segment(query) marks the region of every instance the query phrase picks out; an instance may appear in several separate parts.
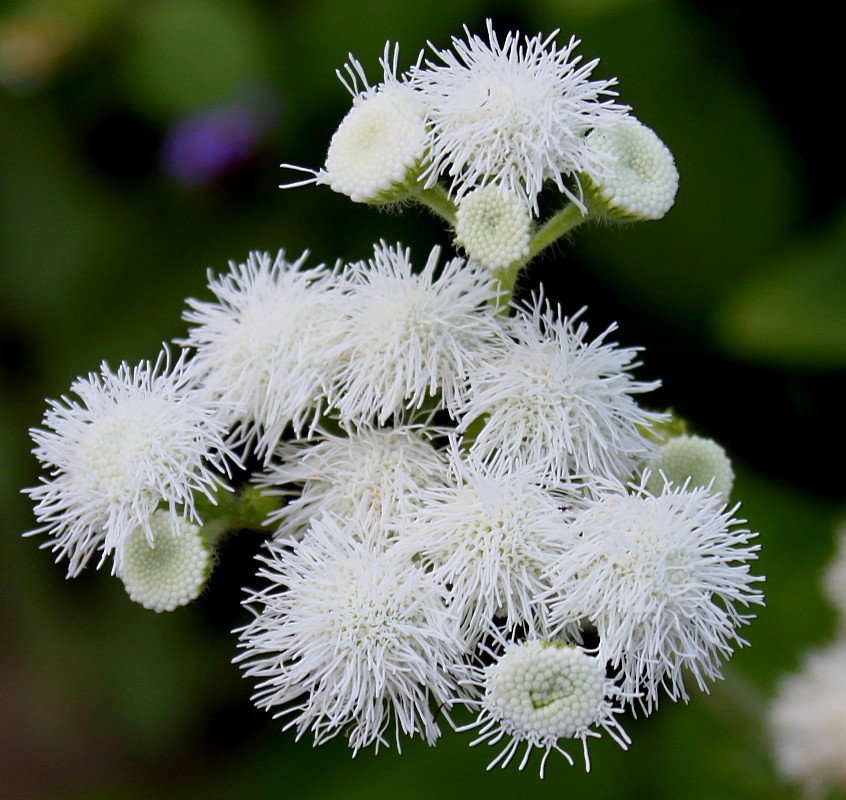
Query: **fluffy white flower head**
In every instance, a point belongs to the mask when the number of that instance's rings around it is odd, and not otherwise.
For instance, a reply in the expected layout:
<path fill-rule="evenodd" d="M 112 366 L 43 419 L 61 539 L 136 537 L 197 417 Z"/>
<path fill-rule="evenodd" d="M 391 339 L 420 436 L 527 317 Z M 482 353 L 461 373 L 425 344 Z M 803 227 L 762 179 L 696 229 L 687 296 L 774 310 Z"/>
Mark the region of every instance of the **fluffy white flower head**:
<path fill-rule="evenodd" d="M 115 552 L 115 568 L 119 571 L 125 540 L 139 528 L 150 542 L 154 538 L 149 519 L 161 502 L 168 506 L 171 530 L 178 533 L 180 515 L 195 520 L 194 492 L 211 495 L 220 484 L 217 469 L 227 469 L 224 458 L 235 458 L 224 445 L 225 426 L 219 419 L 219 406 L 192 387 L 183 353 L 173 366 L 166 350 L 154 364 L 145 361 L 132 368 L 123 362 L 115 373 L 104 362 L 99 373 L 75 381 L 71 389 L 78 399 L 62 398 L 61 402 L 51 401 L 44 417 L 45 430 L 33 429 L 34 454 L 50 474 L 39 486 L 25 490 L 35 502 L 35 513 L 42 527 L 32 533 L 48 532 L 52 537 L 45 545 L 69 560 L 68 575 L 77 575 L 97 549 L 102 549 L 101 565 L 108 555 Z"/>
<path fill-rule="evenodd" d="M 731 462 L 723 448 L 713 440 L 693 435 L 685 435 L 672 438 L 661 446 L 654 460 L 650 464 L 651 473 L 646 487 L 654 494 L 659 494 L 666 480 L 678 486 L 686 484 L 690 487 L 708 488 L 712 493 L 721 495 L 725 502 L 730 496 L 734 478 Z"/>
<path fill-rule="evenodd" d="M 595 203 L 599 209 L 610 216 L 628 220 L 653 220 L 662 218 L 673 205 L 678 185 L 679 175 L 671 152 L 652 130 L 631 117 L 612 126 L 592 131 L 587 138 L 588 146 L 599 156 L 606 156 L 611 158 L 597 158 L 586 170 L 588 190 L 596 196 Z"/>
<path fill-rule="evenodd" d="M 537 197 L 547 179 L 579 204 L 581 199 L 564 182 L 568 176 L 585 171 L 596 157 L 586 145 L 586 133 L 615 123 L 627 110 L 609 100 L 615 80 L 589 80 L 597 60 L 580 65 L 581 57 L 573 54 L 579 42 L 573 38 L 561 49 L 554 42 L 557 31 L 549 36 L 521 37 L 516 33 L 508 33 L 501 44 L 488 21 L 488 43 L 467 31 L 466 41 L 453 37 L 453 50 L 434 50 L 441 63 L 426 62 L 425 67 L 411 70 L 409 82 L 421 92 L 427 106 L 430 129 L 430 163 L 424 174 L 430 186 L 443 174 L 451 177 L 453 194 L 459 198 L 477 186 L 495 183 L 523 196 L 537 215 Z"/>
<path fill-rule="evenodd" d="M 824 649 L 810 653 L 798 671 L 789 675 L 781 681 L 769 712 L 768 719 L 776 764 L 782 775 L 803 786 L 809 796 L 820 797 L 832 790 L 846 790 L 846 656 L 846 640 L 841 639 Z"/>
<path fill-rule="evenodd" d="M 352 518 L 371 512 L 384 524 L 392 517 L 407 507 L 414 493 L 424 488 L 444 485 L 447 479 L 447 463 L 442 454 L 433 447 L 428 438 L 432 431 L 411 426 L 363 429 L 345 436 L 325 435 L 318 443 L 305 446 L 293 446 L 283 451 L 284 462 L 270 466 L 261 480 L 261 485 L 271 487 L 294 483 L 303 486 L 300 493 L 268 518 L 268 523 L 280 522 L 278 537 L 299 537 L 313 520 L 327 511 L 340 518 Z"/>
<path fill-rule="evenodd" d="M 497 757 L 489 764 L 488 769 L 501 762 L 505 768 L 522 744 L 527 748 L 518 769 L 524 769 L 534 748 L 545 751 L 540 766 L 541 778 L 549 754 L 554 750 L 562 754 L 573 765 L 572 757 L 558 745 L 560 739 L 582 739 L 586 770 L 590 768 L 586 738 L 602 735 L 594 728 L 601 727 L 625 750 L 631 741 L 616 720 L 612 701 L 617 693 L 612 681 L 606 678 L 604 664 L 581 648 L 557 642 L 529 640 L 519 644 L 511 642 L 499 659 L 484 669 L 482 676 L 484 695 L 479 716 L 475 723 L 462 729 L 480 728 L 479 735 L 472 745 L 484 742 L 495 744 L 505 736 L 512 737 Z"/>
<path fill-rule="evenodd" d="M 662 685 L 672 699 L 688 699 L 681 670 L 687 669 L 701 690 L 707 691 L 706 680 L 719 679 L 721 661 L 731 656 L 733 644 L 746 645 L 735 630 L 750 620 L 735 607 L 764 602 L 754 583 L 763 579 L 750 575 L 748 562 L 756 557 L 757 546 L 747 544 L 755 535 L 742 528 L 720 499 L 704 490 L 666 487 L 663 494 L 654 497 L 643 490 L 631 496 L 620 486 L 578 512 L 570 527 L 574 535 L 572 548 L 550 568 L 550 622 L 553 631 L 586 619 L 594 625 L 599 636 L 598 659 L 620 671 L 623 692 L 634 695 L 642 689 L 641 703 L 647 714 L 654 708 Z"/>
<path fill-rule="evenodd" d="M 489 185 L 474 190 L 465 195 L 458 204 L 456 216 L 455 237 L 470 259 L 492 270 L 503 269 L 516 262 L 522 262 L 528 257 L 531 234 L 531 216 L 527 205 L 521 197 L 497 186 Z"/>
<path fill-rule="evenodd" d="M 274 260 L 268 253 L 251 253 L 246 264 L 231 263 L 231 272 L 216 279 L 209 273 L 209 287 L 216 297 L 214 303 L 188 299 L 191 310 L 182 315 L 193 327 L 184 343 L 197 349 L 191 366 L 205 387 L 232 408 L 226 422 L 236 426 L 236 439 L 255 444 L 258 452 L 269 457 L 289 424 L 299 433 L 317 414 L 332 370 L 325 351 L 340 335 L 338 299 L 327 286 L 331 274 L 322 268 L 302 269 L 307 253 L 289 264 L 281 250 Z"/>
<path fill-rule="evenodd" d="M 202 591 L 211 570 L 212 556 L 210 548 L 200 533 L 200 528 L 184 519 L 178 521 L 178 533 L 174 535 L 167 511 L 155 511 L 149 521 L 153 537 L 152 544 L 140 528 L 129 534 L 124 548 L 123 561 L 119 574 L 130 598 L 144 607 L 157 612 L 171 611 L 196 599 Z"/>
<path fill-rule="evenodd" d="M 446 408 L 454 408 L 465 388 L 467 370 L 479 351 L 486 348 L 501 326 L 491 303 L 497 292 L 488 271 L 457 258 L 447 262 L 436 276 L 440 248 L 433 249 L 422 271 L 414 272 L 409 251 L 383 244 L 374 248 L 374 259 L 350 265 L 343 278 L 348 295 L 346 332 L 336 360 L 343 365 L 331 402 L 344 420 L 361 424 L 375 418 L 382 425 L 393 415 L 419 408 L 427 397 L 441 391 Z"/>
<path fill-rule="evenodd" d="M 468 431 L 478 417 L 488 418 L 472 444 L 472 452 L 485 459 L 510 464 L 525 463 L 559 479 L 567 480 L 575 476 L 628 477 L 636 460 L 648 454 L 652 446 L 638 430 L 660 417 L 640 409 L 631 396 L 654 389 L 658 384 L 634 381 L 626 370 L 636 366 L 636 348 L 622 348 L 604 341 L 614 327 L 590 342 L 587 338 L 587 325 L 574 319 L 562 318 L 538 298 L 528 311 L 513 318 L 510 338 L 501 352 L 479 361 L 470 374 L 470 397 L 460 411 L 465 416 L 458 430 Z"/>
<path fill-rule="evenodd" d="M 474 643 L 496 629 L 495 617 L 501 618 L 505 630 L 538 630 L 542 609 L 534 601 L 548 586 L 540 577 L 548 563 L 565 552 L 569 544 L 566 515 L 561 509 L 562 497 L 546 491 L 539 485 L 537 472 L 527 469 L 493 469 L 475 459 L 463 457 L 456 446 L 451 451 L 451 480 L 448 486 L 427 488 L 416 494 L 414 510 L 409 515 L 410 523 L 400 529 L 404 547 L 410 547 L 422 564 L 439 582 L 452 587 L 452 609 L 468 641 Z"/>
<path fill-rule="evenodd" d="M 362 65 L 353 56 L 345 66 L 348 76 L 348 81 L 339 70 L 338 75 L 353 96 L 353 105 L 332 137 L 323 169 L 313 173 L 311 178 L 287 185 L 283 188 L 311 183 L 325 184 L 335 191 L 347 195 L 355 202 L 380 203 L 401 199 L 415 183 L 421 171 L 427 137 L 425 108 L 414 89 L 397 79 L 398 46 L 394 48 L 391 58 L 390 43 L 386 43 L 384 55 L 380 61 L 384 74 L 384 82 L 374 87 L 369 86 Z M 310 172 L 291 165 L 282 165 L 289 168 Z M 364 87 L 359 89 L 359 79 Z"/>
<path fill-rule="evenodd" d="M 379 521 L 365 515 L 343 523 L 328 515 L 316 520 L 307 536 L 292 549 L 280 543 L 271 543 L 259 575 L 271 584 L 247 600 L 256 618 L 240 632 L 244 652 L 239 658 L 247 676 L 259 679 L 253 701 L 261 708 L 278 710 L 278 716 L 292 716 L 286 727 L 297 727 L 297 738 L 310 729 L 317 745 L 343 731 L 353 751 L 372 745 L 388 745 L 386 734 L 393 720 L 398 748 L 401 734 L 420 735 L 431 745 L 440 733 L 429 704 L 449 701 L 455 681 L 447 677 L 447 667 L 460 657 L 461 647 L 445 603 L 445 589 L 396 551 L 368 547 L 365 541 L 373 538 L 366 530 Z"/>

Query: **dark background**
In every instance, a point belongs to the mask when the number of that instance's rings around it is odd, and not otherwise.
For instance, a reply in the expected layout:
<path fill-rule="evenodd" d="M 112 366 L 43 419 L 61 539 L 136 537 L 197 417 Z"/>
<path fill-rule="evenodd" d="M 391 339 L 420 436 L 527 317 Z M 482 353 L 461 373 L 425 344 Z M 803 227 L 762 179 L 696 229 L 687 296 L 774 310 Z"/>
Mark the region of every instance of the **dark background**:
<path fill-rule="evenodd" d="M 412 797 L 775 798 L 794 795 L 776 781 L 762 716 L 777 680 L 807 649 L 831 639 L 836 623 L 819 592 L 819 571 L 830 556 L 836 523 L 844 510 L 844 367 L 846 363 L 846 229 L 843 127 L 836 122 L 843 75 L 840 35 L 819 4 L 806 3 L 779 17 L 767 3 L 680 0 L 527 0 L 523 2 L 318 0 L 300 3 L 265 0 L 47 0 L 6 5 L 0 13 L 0 485 L 3 499 L 0 576 L 0 797 L 19 798 L 375 798 Z M 448 240 L 427 212 L 381 213 L 317 186 L 281 192 L 280 161 L 318 168 L 350 98 L 333 74 L 353 51 L 375 82 L 385 39 L 398 40 L 406 67 L 427 40 L 444 47 L 464 23 L 480 34 L 489 15 L 498 31 L 575 33 L 585 59 L 600 57 L 597 77 L 618 76 L 620 96 L 673 150 L 682 177 L 676 207 L 659 223 L 585 229 L 533 264 L 523 283 L 528 291 L 540 281 L 569 314 L 588 304 L 587 318 L 596 334 L 617 320 L 620 343 L 645 347 L 639 377 L 664 381 L 651 403 L 672 407 L 735 456 L 738 478 L 734 496 L 760 539 L 768 602 L 715 690 L 680 707 L 668 702 L 651 718 L 625 721 L 634 743 L 627 754 L 605 739 L 591 743 L 592 774 L 552 758 L 542 784 L 534 771 L 484 772 L 492 753 L 466 747 L 470 737 L 447 732 L 435 750 L 411 741 L 403 752 L 362 753 L 353 761 L 342 739 L 315 750 L 249 704 L 250 686 L 229 662 L 237 651 L 230 629 L 246 622 L 240 587 L 251 583 L 253 541 L 229 545 L 207 595 L 188 608 L 161 617 L 132 604 L 108 572 L 91 570 L 70 583 L 35 539 L 20 538 L 35 523 L 21 488 L 38 480 L 27 428 L 40 423 L 45 397 L 59 397 L 75 377 L 108 363 L 154 358 L 162 342 L 184 334 L 184 297 L 205 295 L 205 270 L 244 260 L 250 250 L 313 251 L 311 262 L 365 259 L 378 239 L 407 244 L 419 258 Z M 195 165 L 178 149 L 186 141 L 222 148 L 208 166 Z"/>

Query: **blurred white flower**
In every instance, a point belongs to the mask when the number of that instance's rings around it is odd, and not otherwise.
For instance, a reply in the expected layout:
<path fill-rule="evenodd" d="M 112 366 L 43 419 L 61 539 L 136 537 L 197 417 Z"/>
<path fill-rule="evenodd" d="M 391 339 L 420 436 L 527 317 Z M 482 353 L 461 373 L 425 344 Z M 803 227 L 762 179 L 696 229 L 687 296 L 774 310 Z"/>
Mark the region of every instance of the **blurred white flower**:
<path fill-rule="evenodd" d="M 790 780 L 801 784 L 810 796 L 819 797 L 834 789 L 846 790 L 846 640 L 841 639 L 828 646 L 807 655 L 798 671 L 788 675 L 780 683 L 770 709 L 768 719 L 776 763 L 781 774 Z"/>
<path fill-rule="evenodd" d="M 339 323 L 341 310 L 337 295 L 330 288 L 332 273 L 322 267 L 302 269 L 308 253 L 289 263 L 281 250 L 274 260 L 268 253 L 251 253 L 246 264 L 230 263 L 231 272 L 216 279 L 209 273 L 209 287 L 217 299 L 213 302 L 188 299 L 191 310 L 184 313 L 184 319 L 194 325 L 182 343 L 197 348 L 191 367 L 198 380 L 230 409 L 224 422 L 235 426 L 234 441 L 255 447 L 259 455 L 269 459 L 289 424 L 298 435 L 316 419 L 334 368 L 326 353 L 344 332 Z"/>
<path fill-rule="evenodd" d="M 598 659 L 619 671 L 622 691 L 631 694 L 643 693 L 640 702 L 647 714 L 656 706 L 661 686 L 673 700 L 689 699 L 682 680 L 685 669 L 702 691 L 709 691 L 706 681 L 719 679 L 721 662 L 731 656 L 734 646 L 746 644 L 736 631 L 753 617 L 739 612 L 737 605 L 763 604 L 763 596 L 754 584 L 762 579 L 750 574 L 748 562 L 756 558 L 758 546 L 748 544 L 757 535 L 738 527 L 744 521 L 735 519 L 721 498 L 704 490 L 667 487 L 656 497 L 642 489 L 630 496 L 621 485 L 579 511 L 571 524 L 573 543 L 569 551 L 552 564 L 546 576 L 553 588 L 544 599 L 548 602 L 552 632 L 583 620 L 595 626 L 599 639 Z"/>
<path fill-rule="evenodd" d="M 49 474 L 38 486 L 24 490 L 35 502 L 35 514 L 42 527 L 30 533 L 48 533 L 52 538 L 43 545 L 69 561 L 68 576 L 77 575 L 97 549 L 102 549 L 101 565 L 109 554 L 114 553 L 116 571 L 120 570 L 123 548 L 128 536 L 138 529 L 152 542 L 151 516 L 160 504 L 166 505 L 171 532 L 178 536 L 182 518 L 198 521 L 194 508 L 195 492 L 211 497 L 220 484 L 220 470 L 227 470 L 227 460 L 238 461 L 224 444 L 225 426 L 220 420 L 220 406 L 195 389 L 188 374 L 184 351 L 173 365 L 166 349 L 153 364 L 145 360 L 133 368 L 123 362 L 115 373 L 103 362 L 100 373 L 77 379 L 70 388 L 78 400 L 62 396 L 61 401 L 50 401 L 44 420 L 45 429 L 33 429 L 34 453 Z"/>
<path fill-rule="evenodd" d="M 524 197 L 536 215 L 538 211 L 537 197 L 547 180 L 581 206 L 581 198 L 566 182 L 570 176 L 587 170 L 599 157 L 585 143 L 588 132 L 615 124 L 628 110 L 612 101 L 614 80 L 588 80 L 598 60 L 580 65 L 581 57 L 573 54 L 579 42 L 573 38 L 561 49 L 554 42 L 557 31 L 548 36 L 525 37 L 522 43 L 519 33 L 509 32 L 501 44 L 488 20 L 488 43 L 466 30 L 466 42 L 453 36 L 453 50 L 434 50 L 441 63 L 427 62 L 410 70 L 408 82 L 420 92 L 427 107 L 427 118 L 430 128 L 430 162 L 423 173 L 429 186 L 445 175 L 451 178 L 453 194 L 459 199 L 474 188 L 494 183 Z"/>
<path fill-rule="evenodd" d="M 834 607 L 839 612 L 841 628 L 846 629 L 846 525 L 842 525 L 837 533 L 836 550 L 832 559 L 823 573 L 823 587 L 827 597 Z"/>
<path fill-rule="evenodd" d="M 489 770 L 501 762 L 503 769 L 511 761 L 521 744 L 525 744 L 525 753 L 519 765 L 520 771 L 525 767 L 533 749 L 544 751 L 540 766 L 540 777 L 544 778 L 544 769 L 549 754 L 554 750 L 562 754 L 572 766 L 574 760 L 559 744 L 560 739 L 581 739 L 586 770 L 590 769 L 587 738 L 602 736 L 596 728 L 604 729 L 624 750 L 631 742 L 615 717 L 621 710 L 613 705 L 620 693 L 612 680 L 606 677 L 604 664 L 582 648 L 555 641 L 530 640 L 508 644 L 503 654 L 488 666 L 475 669 L 475 683 L 485 692 L 481 701 L 464 701 L 471 705 L 479 705 L 481 710 L 476 721 L 459 730 L 479 729 L 479 735 L 470 745 L 485 742 L 494 746 L 506 736 L 511 739 L 488 766 Z"/>
<path fill-rule="evenodd" d="M 455 683 L 446 670 L 461 656 L 461 644 L 446 604 L 446 590 L 399 552 L 369 547 L 365 542 L 372 538 L 367 529 L 378 522 L 371 514 L 344 521 L 327 515 L 315 520 L 307 536 L 292 546 L 271 541 L 258 576 L 270 584 L 246 599 L 256 618 L 239 632 L 244 653 L 238 656 L 246 676 L 258 679 L 253 699 L 258 706 L 291 717 L 285 728 L 296 727 L 298 737 L 312 729 L 317 745 L 343 731 L 352 750 L 389 744 L 389 729 L 393 721 L 396 745 L 400 749 L 400 734 L 421 736 L 431 745 L 440 733 L 430 703 L 439 704 L 451 699 Z"/>

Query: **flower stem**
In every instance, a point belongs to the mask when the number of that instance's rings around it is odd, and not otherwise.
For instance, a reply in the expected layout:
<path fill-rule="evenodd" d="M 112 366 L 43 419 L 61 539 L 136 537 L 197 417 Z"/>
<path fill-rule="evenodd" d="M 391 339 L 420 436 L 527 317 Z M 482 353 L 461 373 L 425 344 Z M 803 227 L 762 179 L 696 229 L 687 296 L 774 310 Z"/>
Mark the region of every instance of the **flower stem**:
<path fill-rule="evenodd" d="M 420 188 L 415 191 L 412 196 L 415 200 L 425 206 L 451 226 L 455 226 L 456 213 L 456 209 L 455 205 L 449 198 L 445 190 L 440 184 L 437 184 L 430 188 Z"/>
<path fill-rule="evenodd" d="M 558 239 L 585 221 L 591 216 L 589 212 L 585 215 L 574 203 L 569 203 L 548 220 L 533 236 L 530 244 L 529 259 L 533 258 Z"/>
<path fill-rule="evenodd" d="M 246 486 L 238 490 L 230 490 L 220 486 L 214 497 L 215 502 L 202 495 L 195 501 L 195 506 L 200 517 L 203 521 L 202 534 L 212 547 L 227 532 L 246 529 L 258 532 L 268 532 L 272 529 L 266 524 L 267 515 L 281 506 L 280 498 L 263 493 L 261 489 L 251 486 Z"/>

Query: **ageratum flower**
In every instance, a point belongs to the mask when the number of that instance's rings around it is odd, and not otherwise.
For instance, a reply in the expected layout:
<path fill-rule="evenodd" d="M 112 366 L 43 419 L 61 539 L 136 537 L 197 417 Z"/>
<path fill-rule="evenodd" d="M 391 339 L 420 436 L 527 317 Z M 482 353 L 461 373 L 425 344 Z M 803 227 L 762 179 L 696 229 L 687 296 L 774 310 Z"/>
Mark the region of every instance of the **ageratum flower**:
<path fill-rule="evenodd" d="M 579 65 L 582 57 L 573 54 L 580 41 L 573 38 L 561 49 L 554 42 L 557 31 L 548 36 L 525 37 L 509 32 L 501 44 L 488 20 L 488 43 L 467 31 L 466 41 L 453 37 L 453 50 L 435 50 L 436 60 L 411 69 L 408 82 L 419 92 L 425 105 L 429 127 L 430 162 L 423 173 L 429 187 L 441 177 L 449 177 L 455 197 L 459 199 L 476 187 L 495 183 L 524 198 L 537 216 L 539 193 L 547 180 L 581 206 L 578 187 L 570 188 L 567 179 L 605 160 L 586 145 L 587 133 L 613 125 L 626 114 L 627 108 L 612 101 L 614 80 L 589 80 L 598 60 Z"/>
<path fill-rule="evenodd" d="M 33 429 L 34 453 L 49 474 L 38 486 L 24 490 L 35 502 L 35 513 L 42 526 L 31 533 L 47 533 L 52 537 L 44 544 L 69 562 L 68 576 L 76 576 L 97 549 L 102 551 L 101 565 L 109 554 L 115 553 L 115 570 L 120 571 L 123 547 L 131 533 L 140 529 L 151 544 L 154 538 L 150 517 L 162 503 L 168 511 L 168 527 L 178 537 L 183 518 L 199 523 L 194 507 L 196 492 L 212 498 L 220 483 L 220 470 L 226 470 L 227 459 L 237 461 L 224 443 L 225 425 L 220 419 L 220 405 L 195 388 L 190 378 L 184 353 L 171 365 L 169 351 L 164 351 L 153 365 L 147 360 L 132 368 L 123 362 L 115 373 L 103 362 L 100 372 L 73 382 L 71 389 L 78 399 L 65 398 L 50 402 L 44 417 L 44 429 Z"/>

